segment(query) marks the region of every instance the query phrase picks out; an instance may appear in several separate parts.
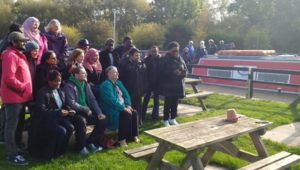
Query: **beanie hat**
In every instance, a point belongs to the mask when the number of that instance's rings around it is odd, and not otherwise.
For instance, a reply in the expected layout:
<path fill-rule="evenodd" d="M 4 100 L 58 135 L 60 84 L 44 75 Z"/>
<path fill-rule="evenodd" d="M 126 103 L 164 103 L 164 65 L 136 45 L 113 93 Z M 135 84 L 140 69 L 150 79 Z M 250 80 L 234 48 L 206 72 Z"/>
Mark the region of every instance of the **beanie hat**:
<path fill-rule="evenodd" d="M 27 43 L 26 42 L 25 49 L 26 47 L 26 52 L 30 52 L 35 49 L 39 49 L 39 48 L 38 44 L 32 41 L 31 41 Z"/>

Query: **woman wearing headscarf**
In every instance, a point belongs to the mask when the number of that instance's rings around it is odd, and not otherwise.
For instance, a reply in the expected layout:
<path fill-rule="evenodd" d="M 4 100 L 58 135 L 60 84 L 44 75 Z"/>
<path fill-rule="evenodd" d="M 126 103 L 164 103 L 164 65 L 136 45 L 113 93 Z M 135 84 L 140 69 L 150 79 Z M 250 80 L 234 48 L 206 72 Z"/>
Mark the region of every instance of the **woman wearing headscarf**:
<path fill-rule="evenodd" d="M 25 36 L 31 40 L 32 41 L 36 42 L 39 46 L 39 51 L 37 59 L 37 64 L 40 64 L 41 62 L 42 55 L 47 51 L 48 51 L 48 47 L 47 40 L 46 36 L 42 34 L 41 33 L 39 29 L 40 22 L 37 18 L 33 17 L 28 17 L 24 22 L 22 26 L 24 31 Z"/>
<path fill-rule="evenodd" d="M 56 54 L 58 61 L 58 67 L 60 71 L 62 71 L 67 68 L 66 67 L 65 61 L 67 54 L 67 48 L 68 46 L 67 39 L 63 33 L 62 32 L 61 23 L 56 19 L 52 19 L 45 28 L 45 36 L 47 37 L 48 43 L 48 48 L 49 50 L 53 50 Z"/>
<path fill-rule="evenodd" d="M 89 83 L 93 85 L 97 85 L 100 84 L 100 76 L 102 72 L 102 68 L 101 64 L 99 60 L 99 52 L 97 49 L 91 48 L 86 52 L 84 59 L 83 65 L 86 70 L 87 74 L 87 79 Z"/>
<path fill-rule="evenodd" d="M 83 65 L 86 70 L 87 74 L 87 80 L 88 82 L 91 86 L 93 92 L 96 98 L 98 99 L 99 89 L 98 85 L 100 85 L 100 78 L 102 71 L 102 67 L 99 60 L 99 52 L 97 49 L 91 48 L 87 50 L 87 51 L 85 54 Z"/>

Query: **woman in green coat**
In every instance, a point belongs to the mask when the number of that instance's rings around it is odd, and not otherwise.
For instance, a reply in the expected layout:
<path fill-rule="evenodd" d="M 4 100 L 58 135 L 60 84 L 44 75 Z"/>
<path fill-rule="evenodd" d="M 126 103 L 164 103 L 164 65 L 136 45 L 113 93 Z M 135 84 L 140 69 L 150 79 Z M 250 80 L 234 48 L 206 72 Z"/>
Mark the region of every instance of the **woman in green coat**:
<path fill-rule="evenodd" d="M 118 80 L 118 71 L 116 67 L 110 66 L 104 71 L 107 75 L 107 79 L 100 86 L 100 100 L 99 104 L 103 111 L 106 115 L 108 120 L 108 128 L 111 130 L 118 130 L 118 135 L 119 141 L 121 146 L 127 146 L 127 141 L 132 140 L 136 142 L 140 142 L 138 135 L 138 124 L 137 113 L 131 106 L 131 102 L 130 97 L 127 91 L 122 82 Z"/>

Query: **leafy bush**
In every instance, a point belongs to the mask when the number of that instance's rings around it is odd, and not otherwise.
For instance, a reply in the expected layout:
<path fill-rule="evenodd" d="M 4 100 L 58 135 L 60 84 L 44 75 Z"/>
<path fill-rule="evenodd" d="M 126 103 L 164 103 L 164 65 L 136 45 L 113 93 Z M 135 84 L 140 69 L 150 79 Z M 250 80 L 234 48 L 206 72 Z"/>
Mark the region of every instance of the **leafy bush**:
<path fill-rule="evenodd" d="M 77 28 L 69 26 L 63 25 L 62 26 L 62 31 L 65 35 L 67 37 L 68 43 L 70 47 L 76 47 L 77 43 L 82 36 L 82 34 Z"/>
<path fill-rule="evenodd" d="M 130 35 L 132 38 L 136 46 L 141 49 L 148 49 L 152 46 L 155 45 L 162 46 L 164 42 L 165 38 L 165 29 L 162 25 L 155 23 L 145 23 L 133 27 L 133 29 Z"/>
<path fill-rule="evenodd" d="M 251 27 L 246 35 L 245 34 L 244 43 L 245 47 L 247 47 L 249 49 L 270 49 L 271 47 L 271 43 L 270 36 L 269 32 L 263 29 L 255 28 L 257 27 L 252 27 L 252 29 Z"/>
<path fill-rule="evenodd" d="M 90 42 L 92 44 L 91 46 L 95 48 L 99 48 L 104 46 L 105 42 L 107 39 L 112 37 L 113 35 L 113 29 L 112 25 L 109 21 L 105 20 L 98 20 L 100 21 L 90 22 L 82 22 L 79 24 L 79 28 L 83 34 L 84 38 L 87 38 Z"/>
<path fill-rule="evenodd" d="M 186 46 L 189 40 L 192 40 L 194 34 L 192 26 L 188 24 L 188 23 L 183 20 L 174 20 L 169 24 L 167 25 L 166 38 L 165 45 L 166 47 L 168 43 L 172 41 L 177 41 L 182 47 Z"/>

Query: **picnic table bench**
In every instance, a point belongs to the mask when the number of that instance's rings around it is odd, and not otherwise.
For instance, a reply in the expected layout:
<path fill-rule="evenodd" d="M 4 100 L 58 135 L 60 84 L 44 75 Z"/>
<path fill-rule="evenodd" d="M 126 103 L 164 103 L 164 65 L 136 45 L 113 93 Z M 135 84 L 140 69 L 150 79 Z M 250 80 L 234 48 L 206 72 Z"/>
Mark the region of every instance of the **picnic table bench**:
<path fill-rule="evenodd" d="M 197 87 L 197 85 L 201 83 L 202 82 L 201 79 L 185 78 L 185 84 L 190 85 L 192 86 L 193 92 L 194 93 L 188 94 L 184 97 L 187 98 L 197 98 L 203 111 L 207 111 L 207 108 L 203 100 L 203 98 L 204 98 L 212 94 L 213 94 L 213 92 L 205 91 L 199 91 Z"/>
<path fill-rule="evenodd" d="M 202 170 L 209 162 L 215 152 L 219 151 L 250 162 L 254 162 L 267 157 L 268 155 L 267 151 L 260 136 L 264 133 L 266 128 L 272 123 L 243 116 L 235 123 L 225 121 L 225 116 L 221 116 L 182 124 L 179 125 L 167 127 L 146 131 L 145 133 L 155 138 L 157 143 L 125 151 L 125 154 L 136 160 L 145 159 L 149 162 L 147 169 L 150 170 L 154 170 L 161 166 L 176 167 L 163 159 L 166 152 L 173 150 L 177 150 L 182 152 L 186 155 L 179 169 L 188 169 L 191 165 L 193 169 Z M 246 134 L 250 135 L 251 140 L 255 147 L 258 155 L 241 150 L 237 146 L 232 143 L 238 137 Z M 199 153 L 205 151 L 204 155 L 199 159 Z"/>

